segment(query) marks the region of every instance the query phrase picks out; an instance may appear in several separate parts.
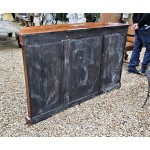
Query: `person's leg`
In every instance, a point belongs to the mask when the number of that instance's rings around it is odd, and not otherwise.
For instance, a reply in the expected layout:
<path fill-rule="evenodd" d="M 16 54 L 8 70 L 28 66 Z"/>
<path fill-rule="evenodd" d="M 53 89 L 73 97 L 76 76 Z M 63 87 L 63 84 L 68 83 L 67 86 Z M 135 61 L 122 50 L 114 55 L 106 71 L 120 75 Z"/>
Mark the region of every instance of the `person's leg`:
<path fill-rule="evenodd" d="M 142 40 L 140 38 L 137 32 L 135 32 L 135 39 L 134 48 L 133 48 L 131 57 L 128 67 L 128 72 L 139 73 L 139 72 L 136 68 L 137 64 L 138 66 L 139 61 L 140 53 L 143 46 Z"/>
<path fill-rule="evenodd" d="M 139 31 L 139 34 L 142 40 L 144 45 L 146 48 L 146 49 L 143 60 L 142 64 L 141 69 L 140 71 L 142 71 L 140 72 L 145 74 L 147 66 L 150 61 L 150 25 L 148 29 L 146 29 Z"/>

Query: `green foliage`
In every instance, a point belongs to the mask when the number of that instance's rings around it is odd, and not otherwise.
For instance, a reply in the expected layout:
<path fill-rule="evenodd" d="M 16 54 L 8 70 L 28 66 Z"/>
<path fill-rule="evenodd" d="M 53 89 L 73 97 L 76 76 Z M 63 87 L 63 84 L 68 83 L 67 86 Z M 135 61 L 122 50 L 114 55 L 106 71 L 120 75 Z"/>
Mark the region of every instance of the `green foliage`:
<path fill-rule="evenodd" d="M 98 21 L 100 17 L 100 13 L 85 13 L 86 22 L 97 22 Z"/>
<path fill-rule="evenodd" d="M 56 16 L 55 20 L 57 21 L 58 20 L 64 22 L 68 21 L 68 18 L 66 17 L 67 15 L 67 13 L 56 13 Z"/>

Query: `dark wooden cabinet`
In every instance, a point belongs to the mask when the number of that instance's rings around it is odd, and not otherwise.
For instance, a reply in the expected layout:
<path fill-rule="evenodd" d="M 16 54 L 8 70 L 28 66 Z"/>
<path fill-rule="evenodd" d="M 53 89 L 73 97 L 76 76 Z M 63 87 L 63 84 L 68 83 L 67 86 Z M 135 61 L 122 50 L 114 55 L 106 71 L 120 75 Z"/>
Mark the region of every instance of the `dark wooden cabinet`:
<path fill-rule="evenodd" d="M 120 83 L 123 60 L 124 51 L 126 40 L 128 25 L 115 23 L 86 23 L 82 24 L 78 24 L 32 27 L 21 29 L 19 34 L 22 47 L 23 56 L 25 73 L 27 97 L 27 106 L 28 111 L 27 118 L 27 123 L 33 124 L 45 119 L 53 114 L 73 105 L 89 99 L 100 94 L 120 87 Z"/>

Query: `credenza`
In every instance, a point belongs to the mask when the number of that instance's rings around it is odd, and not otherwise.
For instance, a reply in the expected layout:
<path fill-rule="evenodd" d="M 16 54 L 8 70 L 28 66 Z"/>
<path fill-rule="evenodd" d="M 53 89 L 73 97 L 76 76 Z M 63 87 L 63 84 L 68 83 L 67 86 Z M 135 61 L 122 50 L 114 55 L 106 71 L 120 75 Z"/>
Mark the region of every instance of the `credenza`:
<path fill-rule="evenodd" d="M 34 124 L 45 119 L 46 119 L 54 114 L 74 105 L 90 99 L 105 92 L 121 87 L 121 76 L 123 61 L 124 50 L 125 48 L 128 25 L 124 24 L 104 22 L 97 22 L 95 23 L 64 24 L 43 26 L 29 27 L 21 29 L 19 33 L 20 42 L 22 46 L 22 50 L 24 67 L 27 101 L 27 114 L 26 121 L 30 124 Z"/>

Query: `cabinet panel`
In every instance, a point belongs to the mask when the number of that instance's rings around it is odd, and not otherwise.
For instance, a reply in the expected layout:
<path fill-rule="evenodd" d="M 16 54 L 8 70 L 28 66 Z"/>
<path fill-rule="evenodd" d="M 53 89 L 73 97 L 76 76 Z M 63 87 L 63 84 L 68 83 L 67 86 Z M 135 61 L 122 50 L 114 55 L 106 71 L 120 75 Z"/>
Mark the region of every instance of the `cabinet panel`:
<path fill-rule="evenodd" d="M 62 41 L 57 43 L 36 45 L 30 45 L 26 47 L 26 56 L 27 68 L 29 85 L 30 105 L 31 109 L 31 113 L 32 117 L 46 112 L 50 110 L 52 111 L 57 108 L 62 106 L 63 104 L 63 97 L 62 93 L 63 89 L 62 85 L 63 75 L 63 65 L 64 57 Z"/>
<path fill-rule="evenodd" d="M 103 38 L 101 35 L 100 37 L 84 38 L 80 39 L 76 39 L 70 40 L 69 45 L 69 47 L 71 51 L 70 55 L 69 76 L 70 74 L 69 79 L 69 103 L 71 102 L 78 101 L 78 100 L 97 92 L 99 92 L 100 76 L 100 68 L 102 49 L 102 44 Z"/>
<path fill-rule="evenodd" d="M 102 64 L 101 81 L 100 91 L 103 92 L 109 91 L 110 90 L 114 88 L 120 87 L 121 72 L 122 68 L 123 60 L 124 48 L 126 40 L 125 37 L 125 33 L 116 33 L 112 34 L 104 35 L 104 46 L 103 51 Z"/>

